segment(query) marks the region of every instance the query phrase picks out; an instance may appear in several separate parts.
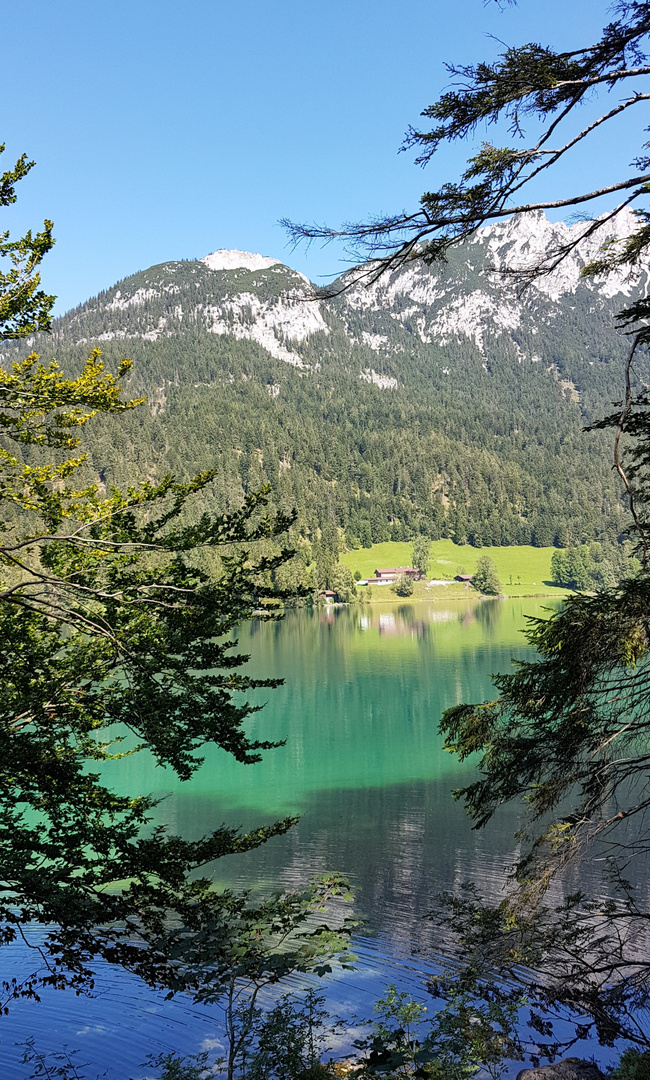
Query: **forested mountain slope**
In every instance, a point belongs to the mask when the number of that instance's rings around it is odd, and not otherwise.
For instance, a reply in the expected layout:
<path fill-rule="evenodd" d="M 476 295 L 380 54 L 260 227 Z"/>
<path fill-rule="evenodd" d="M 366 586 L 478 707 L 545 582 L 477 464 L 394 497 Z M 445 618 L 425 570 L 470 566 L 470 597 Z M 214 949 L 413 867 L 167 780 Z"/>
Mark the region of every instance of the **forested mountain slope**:
<path fill-rule="evenodd" d="M 429 268 L 416 262 L 366 288 L 359 283 L 333 299 L 315 299 L 305 278 L 273 259 L 239 252 L 217 252 L 201 261 L 164 263 L 126 279 L 57 320 L 52 336 L 21 343 L 22 355 L 33 348 L 69 368 L 98 346 L 111 367 L 125 354 L 135 361 L 128 394 L 146 393 L 147 405 L 115 423 L 103 421 L 93 435 L 90 472 L 102 483 L 216 467 L 215 497 L 226 507 L 240 500 L 241 492 L 270 481 L 281 508 L 297 507 L 303 535 L 334 551 L 344 529 L 348 545 L 406 538 L 419 532 L 476 544 L 563 544 L 618 537 L 626 521 L 620 490 L 611 468 L 610 433 L 584 433 L 584 426 L 602 417 L 621 396 L 626 339 L 615 331 L 613 316 L 647 277 L 643 269 L 632 279 L 580 279 L 580 268 L 596 250 L 578 249 L 554 276 L 542 279 L 522 296 L 492 268 L 542 251 L 569 227 L 549 224 L 541 213 L 490 227 L 454 252 L 448 264 Z M 613 227 L 624 234 L 630 227 L 625 219 Z M 17 355 L 5 346 L 5 361 Z"/>

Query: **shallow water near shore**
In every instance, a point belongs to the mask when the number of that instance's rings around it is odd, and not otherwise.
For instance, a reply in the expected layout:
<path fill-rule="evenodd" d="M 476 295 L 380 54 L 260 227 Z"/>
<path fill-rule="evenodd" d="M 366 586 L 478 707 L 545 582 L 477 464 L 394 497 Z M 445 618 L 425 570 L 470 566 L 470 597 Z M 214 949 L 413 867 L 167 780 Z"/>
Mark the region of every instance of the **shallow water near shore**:
<path fill-rule="evenodd" d="M 521 633 L 527 615 L 546 616 L 551 603 L 532 600 L 472 600 L 398 605 L 378 610 L 360 606 L 292 612 L 279 624 L 251 623 L 240 630 L 239 649 L 252 657 L 245 671 L 257 677 L 282 676 L 286 683 L 277 690 L 256 691 L 255 701 L 266 706 L 252 717 L 251 731 L 261 739 L 287 740 L 255 766 L 241 766 L 221 752 L 210 752 L 194 779 L 183 785 L 144 755 L 111 764 L 106 776 L 120 792 L 169 794 L 158 807 L 158 818 L 185 837 L 194 838 L 223 823 L 248 827 L 291 814 L 301 814 L 300 822 L 287 834 L 244 856 L 230 856 L 213 867 L 217 884 L 259 889 L 296 887 L 329 870 L 347 874 L 356 891 L 355 913 L 366 920 L 355 941 L 356 969 L 322 983 L 330 1007 L 353 1024 L 355 1015 L 368 1015 L 387 981 L 420 995 L 426 974 L 434 971 L 441 941 L 434 923 L 424 918 L 438 892 L 472 880 L 493 897 L 500 895 L 517 825 L 518 808 L 507 808 L 487 830 L 472 831 L 461 806 L 450 794 L 473 774 L 443 750 L 437 724 L 443 710 L 460 701 L 476 701 L 491 696 L 490 674 L 510 670 L 511 659 L 533 656 Z M 221 1018 L 218 1008 L 197 1007 L 182 997 L 168 1002 L 119 970 L 99 966 L 95 996 L 77 999 L 70 993 L 47 993 L 41 1003 L 19 1002 L 0 1023 L 0 1076 L 5 1080 L 22 1080 L 30 1071 L 20 1064 L 20 1043 L 32 1034 L 41 1050 L 78 1047 L 87 1079 L 100 1075 L 115 1080 L 144 1076 L 147 1055 L 176 1050 L 185 1054 L 220 1043 Z M 3 949 L 3 979 L 25 970 L 30 960 L 24 945 Z"/>

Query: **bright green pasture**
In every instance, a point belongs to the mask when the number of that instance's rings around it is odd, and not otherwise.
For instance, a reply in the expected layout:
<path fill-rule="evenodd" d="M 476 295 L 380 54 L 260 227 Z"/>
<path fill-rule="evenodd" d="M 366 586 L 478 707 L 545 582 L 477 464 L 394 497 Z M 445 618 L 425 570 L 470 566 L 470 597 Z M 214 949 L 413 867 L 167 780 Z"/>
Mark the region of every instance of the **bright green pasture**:
<path fill-rule="evenodd" d="M 457 573 L 473 574 L 479 557 L 487 555 L 493 560 L 505 594 L 516 596 L 533 592 L 563 596 L 567 592 L 552 585 L 550 567 L 552 554 L 556 549 L 552 547 L 515 546 L 474 548 L 468 545 L 457 545 L 446 539 L 432 542 L 428 575 L 429 579 L 453 579 Z M 412 542 L 386 542 L 369 548 L 349 551 L 340 556 L 340 561 L 354 572 L 358 570 L 362 578 L 373 576 L 375 569 L 383 567 L 407 566 L 412 564 Z"/>

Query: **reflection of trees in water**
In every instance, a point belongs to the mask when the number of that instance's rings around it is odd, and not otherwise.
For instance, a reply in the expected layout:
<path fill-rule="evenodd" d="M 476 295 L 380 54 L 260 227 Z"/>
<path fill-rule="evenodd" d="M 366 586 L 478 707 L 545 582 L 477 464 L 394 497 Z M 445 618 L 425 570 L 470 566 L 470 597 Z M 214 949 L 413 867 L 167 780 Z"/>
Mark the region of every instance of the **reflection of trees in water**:
<path fill-rule="evenodd" d="M 424 639 L 429 636 L 430 626 L 424 619 L 417 617 L 412 607 L 405 605 L 393 611 L 380 613 L 378 620 L 374 625 L 378 625 L 380 635 L 384 636 L 417 638 Z"/>
<path fill-rule="evenodd" d="M 396 612 L 398 616 L 407 626 L 412 627 L 417 623 L 414 606 L 405 604 L 398 607 Z"/>
<path fill-rule="evenodd" d="M 484 599 L 459 615 L 459 621 L 461 625 L 466 626 L 476 622 L 481 625 L 487 637 L 494 637 L 500 629 L 503 610 L 503 602 L 499 599 Z"/>
<path fill-rule="evenodd" d="M 485 600 L 478 604 L 475 609 L 475 616 L 477 620 L 484 628 L 488 636 L 492 637 L 496 634 L 500 627 L 503 611 L 503 602 L 499 599 L 493 599 L 489 600 Z"/>
<path fill-rule="evenodd" d="M 473 882 L 490 902 L 497 903 L 503 898 L 507 872 L 519 852 L 511 839 L 523 823 L 521 806 L 506 806 L 486 829 L 473 830 L 461 804 L 452 798 L 451 789 L 472 776 L 471 768 L 465 777 L 449 776 L 437 780 L 355 789 L 331 789 L 311 793 L 308 810 L 289 833 L 254 851 L 219 861 L 215 868 L 219 884 L 238 888 L 271 889 L 275 887 L 300 888 L 315 876 L 335 869 L 349 875 L 356 889 L 355 913 L 368 921 L 363 933 L 379 933 L 383 940 L 377 946 L 384 956 L 374 957 L 382 979 L 393 978 L 393 965 L 414 952 L 434 963 L 450 942 L 449 931 L 425 915 L 436 908 L 436 895 L 447 890 L 459 896 L 464 882 Z M 216 805 L 212 797 L 198 796 L 177 802 L 178 825 L 183 835 L 195 837 L 204 834 L 206 821 L 222 821 L 227 809 Z M 584 890 L 603 898 L 612 892 L 603 863 L 575 868 L 566 882 L 570 892 Z M 239 809 L 238 818 L 244 830 L 260 824 L 260 811 Z M 633 876 L 641 897 L 648 887 L 647 862 Z M 551 906 L 561 903 L 561 891 L 553 886 L 547 899 Z M 647 942 L 639 942 L 639 956 L 647 951 Z"/>
<path fill-rule="evenodd" d="M 304 609 L 266 627 L 266 641 L 282 639 L 285 647 L 290 638 L 304 649 L 311 642 L 316 650 L 322 645 L 322 633 L 337 628 L 341 635 L 340 645 L 343 649 L 345 636 L 372 629 L 388 636 L 403 637 L 416 637 L 422 640 L 433 639 L 432 630 L 436 624 L 457 622 L 466 627 L 478 621 L 488 637 L 496 636 L 500 631 L 505 604 L 501 599 L 485 599 L 468 606 L 461 611 L 408 603 L 377 608 L 366 605 L 343 605 Z M 256 636 L 262 632 L 263 624 L 261 620 L 253 620 L 239 631 L 240 639 Z"/>
<path fill-rule="evenodd" d="M 428 622 L 420 616 L 412 605 L 400 605 L 397 610 L 397 616 L 405 631 L 411 635 L 420 638 L 428 637 L 430 633 L 430 626 Z"/>

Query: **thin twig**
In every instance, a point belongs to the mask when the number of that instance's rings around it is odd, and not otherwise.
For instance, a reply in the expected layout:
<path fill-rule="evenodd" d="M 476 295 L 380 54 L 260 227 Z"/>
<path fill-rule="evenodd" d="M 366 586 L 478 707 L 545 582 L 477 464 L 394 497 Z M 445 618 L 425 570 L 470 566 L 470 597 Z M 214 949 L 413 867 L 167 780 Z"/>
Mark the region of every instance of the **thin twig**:
<path fill-rule="evenodd" d="M 620 449 L 620 443 L 624 428 L 633 406 L 631 387 L 631 369 L 632 361 L 640 341 L 640 333 L 634 337 L 626 362 L 625 371 L 625 396 L 624 405 L 617 424 L 614 446 L 614 466 L 622 480 L 628 495 L 629 508 L 642 543 L 642 567 L 646 571 L 648 558 L 648 539 L 644 528 L 637 514 L 633 489 L 622 465 Z"/>

